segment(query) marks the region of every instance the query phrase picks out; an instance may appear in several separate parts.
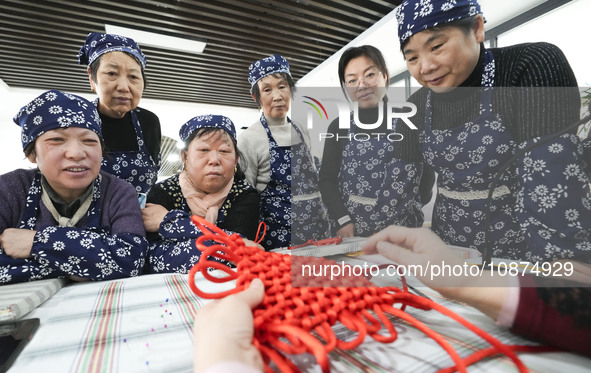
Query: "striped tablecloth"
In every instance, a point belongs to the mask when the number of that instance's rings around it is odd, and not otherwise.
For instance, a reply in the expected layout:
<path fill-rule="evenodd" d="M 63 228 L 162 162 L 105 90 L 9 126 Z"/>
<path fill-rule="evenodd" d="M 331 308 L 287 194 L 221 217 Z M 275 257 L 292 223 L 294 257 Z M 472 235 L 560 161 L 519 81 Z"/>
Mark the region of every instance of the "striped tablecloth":
<path fill-rule="evenodd" d="M 14 373 L 33 372 L 192 372 L 192 319 L 206 301 L 195 296 L 189 289 L 186 275 L 160 274 L 106 282 L 73 284 L 66 286 L 28 317 L 39 317 L 42 325 L 9 372 Z M 337 350 L 330 354 L 332 372 L 434 372 L 451 364 L 451 359 L 435 342 L 416 329 L 400 321 L 395 321 L 399 335 L 393 344 L 381 344 L 369 338 L 357 349 L 350 351 Z M 485 342 L 452 320 L 431 311 L 406 310 L 448 339 L 462 357 L 470 354 L 474 349 L 486 346 Z M 520 355 L 532 372 L 591 372 L 591 360 L 577 355 L 564 353 Z M 438 297 L 437 293 L 421 287 L 422 292 L 466 318 L 506 343 L 529 343 L 496 325 L 488 318 L 472 308 Z M 516 371 L 508 359 L 496 358 L 470 368 L 470 372 L 499 372 Z M 291 358 L 305 372 L 321 372 L 312 355 L 298 355 Z M 351 333 L 343 325 L 334 327 L 338 334 L 345 336 Z M 198 286 L 204 286 L 200 279 Z"/>
<path fill-rule="evenodd" d="M 204 303 L 188 289 L 187 275 L 148 275 L 115 281 L 70 284 L 62 289 L 41 307 L 26 317 L 37 317 L 41 319 L 40 327 L 9 372 L 160 372 L 188 372 L 192 370 L 192 322 L 198 310 Z"/>
<path fill-rule="evenodd" d="M 25 316 L 39 306 L 53 295 L 64 286 L 67 280 L 54 278 L 29 282 L 19 283 L 0 286 L 0 322 L 6 322 L 15 321 Z"/>

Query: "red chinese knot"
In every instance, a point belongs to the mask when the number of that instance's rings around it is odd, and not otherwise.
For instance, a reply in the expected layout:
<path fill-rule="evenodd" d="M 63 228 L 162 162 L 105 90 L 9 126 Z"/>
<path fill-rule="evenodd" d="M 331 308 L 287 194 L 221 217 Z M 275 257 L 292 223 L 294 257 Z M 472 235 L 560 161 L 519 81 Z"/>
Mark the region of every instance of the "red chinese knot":
<path fill-rule="evenodd" d="M 433 339 L 449 354 L 455 365 L 442 371 L 449 372 L 456 371 L 465 372 L 467 366 L 490 356 L 502 354 L 511 359 L 523 373 L 528 370 L 516 355 L 514 351 L 541 351 L 535 347 L 506 345 L 450 310 L 429 299 L 396 287 L 378 287 L 365 277 L 343 276 L 330 280 L 291 275 L 301 273 L 301 265 L 338 265 L 334 261 L 318 258 L 293 256 L 263 251 L 256 247 L 246 246 L 238 234 L 228 235 L 222 230 L 199 217 L 193 216 L 192 220 L 204 234 L 196 240 L 196 246 L 202 253 L 199 261 L 189 272 L 189 286 L 198 296 L 208 299 L 216 299 L 245 290 L 254 278 L 259 277 L 265 286 L 265 294 L 262 304 L 253 310 L 255 332 L 253 344 L 259 349 L 264 360 L 266 371 L 273 372 L 268 364 L 272 361 L 281 372 L 297 372 L 301 371 L 285 355 L 312 353 L 324 372 L 329 372 L 328 354 L 335 348 L 350 350 L 360 345 L 368 335 L 380 343 L 390 343 L 396 340 L 397 332 L 387 313 L 407 322 Z M 426 310 L 435 310 L 457 321 L 490 343 L 491 347 L 477 351 L 463 359 L 443 337 L 403 310 L 406 306 Z M 196 287 L 194 277 L 198 271 L 209 281 L 219 283 L 236 280 L 236 288 L 218 293 L 206 293 Z M 352 340 L 345 341 L 338 339 L 331 327 L 339 322 L 358 335 Z M 226 272 L 227 277 L 214 277 L 209 272 L 212 268 Z M 234 263 L 237 267 L 233 269 L 224 264 L 210 259 L 215 257 Z M 206 241 L 214 241 L 213 245 L 205 246 Z"/>

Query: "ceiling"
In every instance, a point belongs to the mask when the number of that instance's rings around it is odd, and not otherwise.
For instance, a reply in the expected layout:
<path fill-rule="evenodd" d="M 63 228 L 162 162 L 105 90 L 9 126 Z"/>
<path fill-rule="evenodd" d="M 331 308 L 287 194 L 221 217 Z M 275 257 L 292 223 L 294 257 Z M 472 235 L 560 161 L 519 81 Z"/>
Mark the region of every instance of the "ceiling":
<path fill-rule="evenodd" d="M 147 46 L 140 46 L 147 57 L 146 74 L 148 85 L 142 97 L 147 98 L 250 108 L 257 108 L 249 94 L 250 87 L 247 80 L 248 66 L 254 61 L 278 52 L 289 60 L 293 77 L 296 81 L 340 49 L 395 8 L 402 1 L 370 0 L 361 1 L 343 0 L 325 1 L 303 0 L 228 0 L 212 1 L 178 0 L 151 1 L 147 0 L 92 0 L 76 1 L 54 0 L 41 1 L 1 0 L 0 5 L 0 77 L 8 86 L 41 89 L 57 89 L 72 92 L 90 92 L 86 68 L 77 64 L 77 53 L 89 32 L 105 32 L 104 23 L 208 42 L 202 54 L 183 53 Z"/>

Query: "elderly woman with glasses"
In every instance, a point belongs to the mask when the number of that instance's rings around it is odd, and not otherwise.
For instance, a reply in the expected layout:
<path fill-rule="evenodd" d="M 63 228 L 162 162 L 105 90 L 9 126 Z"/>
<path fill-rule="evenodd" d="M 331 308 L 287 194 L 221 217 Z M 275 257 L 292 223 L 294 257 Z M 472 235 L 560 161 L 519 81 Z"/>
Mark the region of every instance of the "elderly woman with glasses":
<path fill-rule="evenodd" d="M 358 105 L 359 120 L 363 123 L 376 123 L 382 114 L 382 123 L 375 129 L 358 128 L 351 113 L 351 125 L 349 129 L 339 129 L 339 117 L 331 123 L 328 130 L 332 135 L 327 137 L 324 147 L 322 166 L 320 173 L 320 189 L 329 214 L 334 231 L 339 237 L 368 236 L 392 224 L 414 227 L 423 225 L 422 205 L 430 200 L 434 176 L 431 171 L 424 171 L 422 162 L 408 162 L 398 157 L 399 148 L 406 146 L 408 140 L 397 138 L 398 122 L 387 123 L 388 98 L 386 94 L 389 81 L 388 69 L 382 53 L 375 47 L 367 45 L 347 49 L 340 58 L 338 72 L 342 90 L 349 99 Z M 382 136 L 375 136 L 376 132 Z"/>

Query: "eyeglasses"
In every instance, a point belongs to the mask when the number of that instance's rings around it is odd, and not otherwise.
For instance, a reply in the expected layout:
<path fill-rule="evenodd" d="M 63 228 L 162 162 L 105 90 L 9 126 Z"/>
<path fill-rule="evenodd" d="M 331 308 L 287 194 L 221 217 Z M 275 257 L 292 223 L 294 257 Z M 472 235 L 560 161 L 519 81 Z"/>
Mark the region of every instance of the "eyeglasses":
<path fill-rule="evenodd" d="M 380 71 L 376 70 L 369 70 L 362 79 L 352 78 L 349 79 L 345 81 L 345 85 L 348 87 L 355 87 L 359 85 L 362 81 L 366 86 L 372 86 L 377 81 L 378 77 L 382 74 Z"/>

